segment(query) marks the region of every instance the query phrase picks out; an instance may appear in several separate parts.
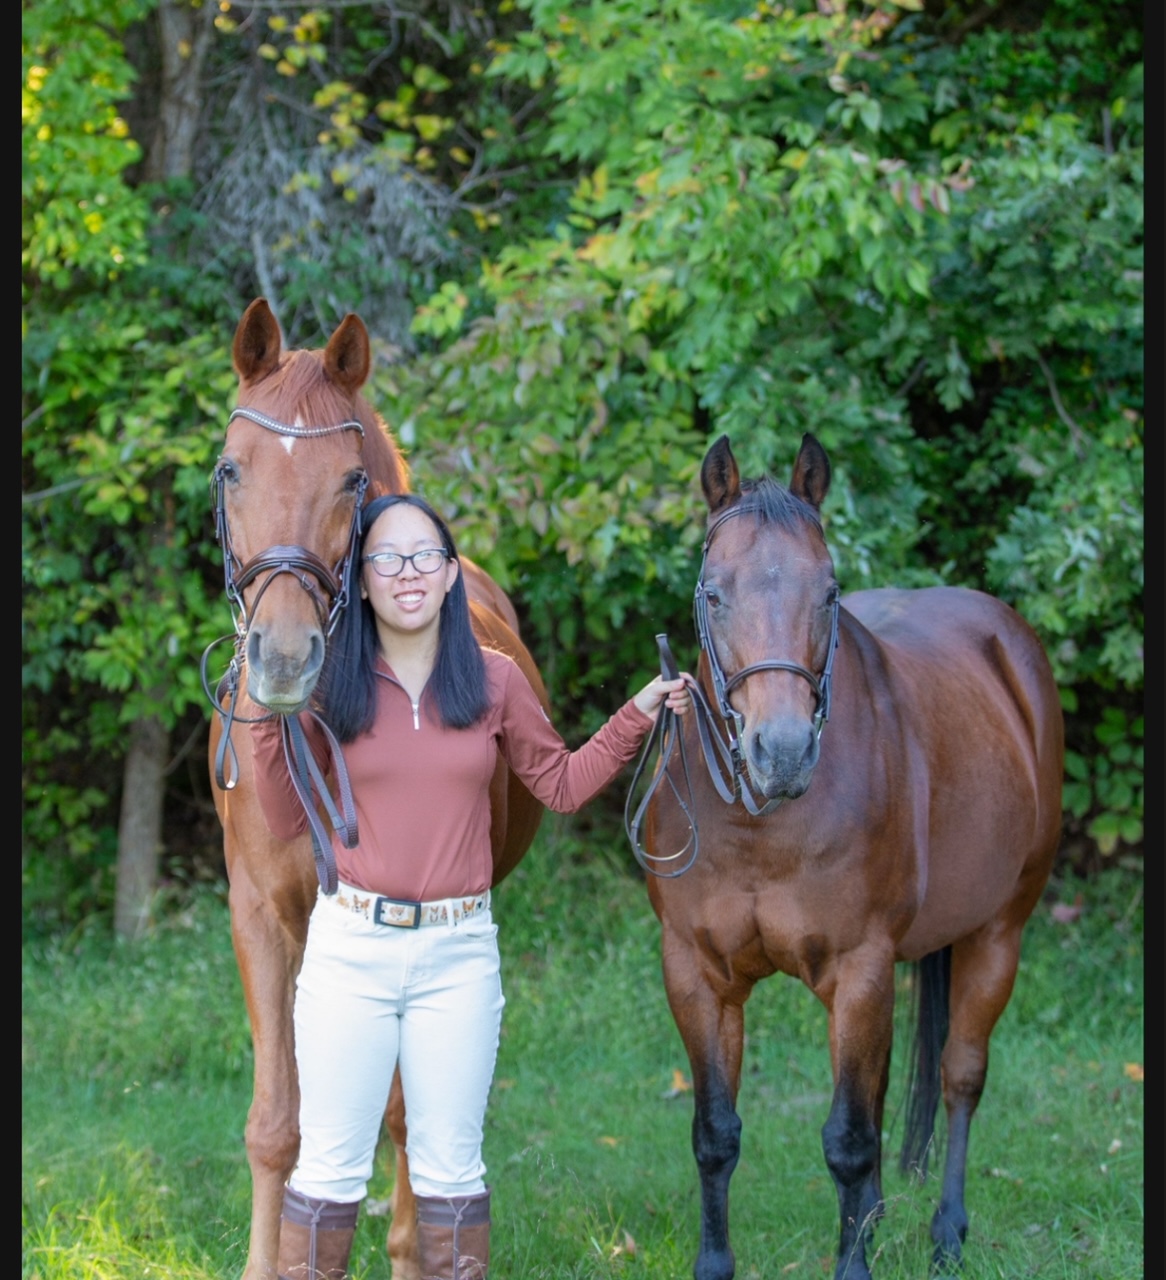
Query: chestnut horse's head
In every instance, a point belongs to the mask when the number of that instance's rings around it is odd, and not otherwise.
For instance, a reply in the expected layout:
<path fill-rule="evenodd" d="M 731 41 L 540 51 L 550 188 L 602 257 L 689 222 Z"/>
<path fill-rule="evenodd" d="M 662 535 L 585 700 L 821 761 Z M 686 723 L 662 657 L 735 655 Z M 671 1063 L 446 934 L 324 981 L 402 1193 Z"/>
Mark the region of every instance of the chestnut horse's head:
<path fill-rule="evenodd" d="M 830 471 L 826 453 L 810 434 L 804 437 L 788 491 L 769 479 L 743 484 L 727 437 L 721 437 L 707 452 L 700 477 L 708 509 L 708 527 L 695 603 L 703 675 L 739 747 L 752 789 L 767 802 L 800 796 L 809 785 L 818 758 L 819 736 L 829 708 L 830 676 L 838 623 L 838 588 L 819 518 L 819 506 L 829 487 Z"/>
<path fill-rule="evenodd" d="M 288 715 L 306 706 L 321 671 L 328 632 L 336 610 L 343 607 L 348 558 L 354 551 L 362 502 L 377 493 L 405 491 L 408 472 L 379 420 L 360 393 L 370 371 L 369 333 L 356 315 L 347 315 L 322 351 L 284 350 L 278 324 L 265 299 L 249 305 L 234 336 L 233 361 L 239 380 L 238 400 L 215 471 L 218 522 L 229 595 L 237 609 L 251 698 L 271 710 Z"/>

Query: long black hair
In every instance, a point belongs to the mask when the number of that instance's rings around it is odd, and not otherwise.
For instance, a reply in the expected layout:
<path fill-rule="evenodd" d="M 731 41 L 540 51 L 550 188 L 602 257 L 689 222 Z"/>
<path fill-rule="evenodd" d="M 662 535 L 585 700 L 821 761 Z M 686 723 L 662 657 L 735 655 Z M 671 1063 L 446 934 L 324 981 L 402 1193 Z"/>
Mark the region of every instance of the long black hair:
<path fill-rule="evenodd" d="M 350 742 L 373 726 L 377 705 L 377 678 L 375 674 L 378 640 L 375 617 L 370 602 L 361 599 L 361 572 L 368 536 L 379 516 L 396 505 L 415 506 L 431 520 L 451 561 L 459 560 L 449 526 L 425 500 L 411 493 L 377 497 L 362 510 L 360 548 L 348 566 L 348 601 L 327 644 L 325 663 L 317 689 L 317 707 L 342 744 Z M 431 694 L 442 726 L 463 729 L 477 722 L 488 710 L 489 702 L 484 659 L 472 626 L 463 572 L 459 563 L 459 571 L 440 608 L 436 664 L 426 687 Z"/>

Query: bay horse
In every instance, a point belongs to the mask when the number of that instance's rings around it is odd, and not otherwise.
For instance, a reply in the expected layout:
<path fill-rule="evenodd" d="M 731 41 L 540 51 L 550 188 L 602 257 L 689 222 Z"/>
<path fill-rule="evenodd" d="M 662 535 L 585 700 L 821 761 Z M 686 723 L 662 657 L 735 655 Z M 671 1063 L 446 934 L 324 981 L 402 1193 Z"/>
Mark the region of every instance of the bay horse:
<path fill-rule="evenodd" d="M 968 1223 L 964 1200 L 969 1127 L 984 1087 L 990 1036 L 1012 993 L 1024 925 L 1041 897 L 1060 841 L 1064 719 L 1049 662 L 1033 630 L 1005 603 L 970 588 L 868 589 L 841 598 L 819 515 L 831 475 L 821 444 L 805 435 L 787 489 L 769 478 L 743 483 L 727 436 L 708 449 L 700 472 L 708 519 L 694 607 L 700 644 L 694 715 L 683 718 L 684 756 L 657 766 L 678 791 L 656 786 L 647 802 L 644 838 L 649 898 L 660 922 L 665 992 L 691 1065 L 694 1100 L 692 1140 L 702 1199 L 696 1280 L 729 1280 L 735 1269 L 728 1224 L 728 1186 L 740 1152 L 739 1091 L 747 998 L 756 982 L 779 971 L 800 979 L 827 1008 L 834 1095 L 822 1132 L 824 1157 L 836 1188 L 841 1221 L 835 1280 L 870 1280 L 865 1247 L 882 1210 L 881 1137 L 890 1063 L 896 961 L 915 962 L 919 1012 L 903 1162 L 924 1172 L 941 1090 L 947 1115 L 946 1156 L 939 1201 L 930 1226 L 936 1266 L 958 1266 Z M 691 776 L 692 816 L 681 804 L 684 757 L 700 760 L 702 732 L 721 744 Z M 699 832 L 699 849 L 682 875 L 669 865 Z"/>
<path fill-rule="evenodd" d="M 249 305 L 234 333 L 232 356 L 240 387 L 215 473 L 216 514 L 229 596 L 238 614 L 230 682 L 217 697 L 224 715 L 213 717 L 209 753 L 215 803 L 223 829 L 232 934 L 254 1045 L 253 1097 L 244 1134 L 252 1181 L 252 1216 L 244 1280 L 275 1280 L 282 1193 L 299 1151 L 298 1096 L 292 1016 L 295 984 L 318 886 L 309 835 L 287 843 L 269 834 L 252 785 L 249 731 L 230 733 L 230 720 L 271 712 L 290 715 L 308 706 L 323 662 L 330 623 L 343 600 L 346 561 L 356 544 L 360 506 L 378 495 L 409 490 L 409 469 L 384 423 L 361 394 L 372 364 L 368 332 L 359 317 L 349 314 L 321 350 L 285 350 L 276 318 L 264 298 Z M 474 624 L 480 642 L 513 656 L 549 711 L 540 673 L 518 636 L 518 620 L 508 597 L 478 565 L 462 560 Z M 525 854 L 539 825 L 543 808 L 500 762 L 491 788 L 494 883 L 498 883 Z M 396 1149 L 396 1174 L 387 1247 L 395 1280 L 417 1280 L 415 1212 L 405 1155 L 405 1115 L 398 1077 L 390 1095 L 385 1119 Z"/>

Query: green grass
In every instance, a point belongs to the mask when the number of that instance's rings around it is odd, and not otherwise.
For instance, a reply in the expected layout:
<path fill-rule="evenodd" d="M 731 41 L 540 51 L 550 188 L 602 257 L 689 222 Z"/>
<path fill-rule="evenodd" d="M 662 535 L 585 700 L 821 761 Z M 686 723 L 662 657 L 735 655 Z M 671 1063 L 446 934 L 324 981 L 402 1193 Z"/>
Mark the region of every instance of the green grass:
<path fill-rule="evenodd" d="M 23 947 L 23 1273 L 41 1280 L 136 1280 L 140 1277 L 224 1278 L 240 1274 L 245 1254 L 250 1183 L 241 1136 L 251 1087 L 249 1040 L 222 894 L 202 894 L 141 945 L 116 945 L 101 928 Z M 493 1274 L 500 1280 L 690 1277 L 697 1241 L 699 1191 L 690 1147 L 691 1093 L 673 1094 L 674 1072 L 690 1073 L 659 977 L 658 927 L 618 841 L 585 847 L 566 822 L 548 820 L 533 852 L 496 894 L 507 1000 L 496 1080 L 487 1119 L 486 1158 L 494 1194 Z M 1053 888 L 1052 895 L 1085 897 L 1080 920 L 1058 925 L 1045 902 L 1030 925 L 1015 995 L 997 1030 L 987 1092 L 973 1125 L 965 1279 L 1133 1280 L 1143 1275 L 1143 1087 L 1126 1069 L 1143 1061 L 1141 880 L 1113 871 L 1093 882 Z M 823 1011 L 799 983 L 778 976 L 759 986 L 749 1004 L 742 1092 L 743 1149 L 730 1194 L 732 1236 L 741 1280 L 830 1276 L 837 1232 L 835 1195 L 819 1146 L 831 1081 Z M 904 1180 L 889 1161 L 883 1182 L 889 1204 L 875 1242 L 877 1277 L 924 1280 L 937 1186 Z M 388 1280 L 384 1217 L 362 1214 L 352 1266 L 356 1280 Z M 903 1082 L 897 1069 L 887 1111 L 893 1149 Z M 382 1170 L 370 1190 L 370 1203 L 387 1198 L 391 1184 Z"/>

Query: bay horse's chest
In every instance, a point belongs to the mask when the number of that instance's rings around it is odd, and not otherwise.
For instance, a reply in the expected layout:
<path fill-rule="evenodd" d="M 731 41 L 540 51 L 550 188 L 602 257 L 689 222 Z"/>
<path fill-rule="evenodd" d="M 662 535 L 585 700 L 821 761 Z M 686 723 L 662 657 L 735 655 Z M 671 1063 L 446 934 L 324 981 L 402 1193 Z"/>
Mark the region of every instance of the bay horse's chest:
<path fill-rule="evenodd" d="M 680 945 L 697 948 L 712 969 L 735 973 L 754 982 L 779 971 L 800 979 L 816 991 L 829 976 L 828 959 L 905 934 L 921 901 L 922 882 L 911 840 L 903 841 L 901 854 L 891 863 L 884 854 L 874 859 L 861 831 L 849 840 L 818 841 L 809 826 L 798 838 L 758 840 L 746 830 L 738 840 L 730 833 L 702 849 L 701 862 L 676 880 L 649 880 L 649 896 L 666 932 Z"/>

